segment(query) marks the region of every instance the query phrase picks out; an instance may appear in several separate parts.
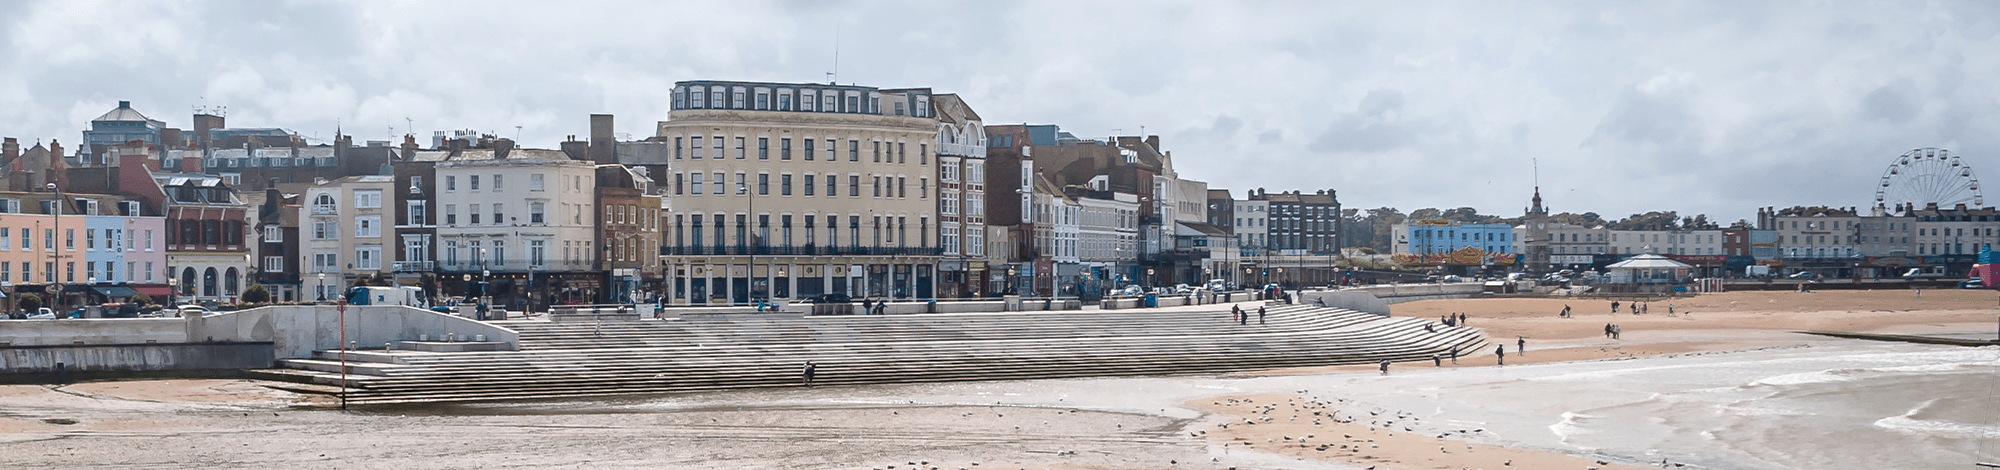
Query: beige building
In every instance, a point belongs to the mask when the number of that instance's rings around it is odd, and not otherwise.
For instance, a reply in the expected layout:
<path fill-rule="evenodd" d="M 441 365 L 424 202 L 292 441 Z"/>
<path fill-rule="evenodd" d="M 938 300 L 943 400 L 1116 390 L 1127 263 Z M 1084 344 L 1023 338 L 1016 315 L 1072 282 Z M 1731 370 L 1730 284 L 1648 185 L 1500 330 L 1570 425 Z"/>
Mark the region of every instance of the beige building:
<path fill-rule="evenodd" d="M 656 141 L 670 142 L 673 154 L 670 174 L 653 174 L 672 202 L 665 233 L 666 292 L 670 304 L 743 304 L 764 298 L 807 298 L 824 293 L 845 293 L 856 297 L 933 298 L 938 260 L 935 140 L 939 130 L 927 90 L 882 90 L 870 87 L 801 83 L 686 81 L 673 88 L 673 110 L 659 126 Z"/>
<path fill-rule="evenodd" d="M 302 242 L 299 265 L 305 267 L 301 281 L 309 290 L 304 298 L 315 300 L 335 300 L 357 277 L 382 275 L 391 272 L 391 265 L 385 258 L 384 245 L 395 237 L 391 212 L 385 210 L 385 201 L 393 201 L 394 178 L 390 176 L 351 176 L 329 181 L 318 181 L 305 189 L 300 210 Z"/>

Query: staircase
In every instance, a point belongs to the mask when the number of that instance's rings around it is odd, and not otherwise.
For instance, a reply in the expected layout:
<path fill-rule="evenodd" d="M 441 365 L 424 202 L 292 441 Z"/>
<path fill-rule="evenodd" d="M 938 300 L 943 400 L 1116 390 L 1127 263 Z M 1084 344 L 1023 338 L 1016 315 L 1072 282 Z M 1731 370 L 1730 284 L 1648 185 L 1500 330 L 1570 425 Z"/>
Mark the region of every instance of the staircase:
<path fill-rule="evenodd" d="M 349 403 L 358 404 L 520 399 L 800 386 L 804 361 L 816 362 L 816 385 L 836 385 L 1212 373 L 1290 367 L 1420 360 L 1453 348 L 1471 352 L 1486 343 L 1477 329 L 1437 327 L 1436 332 L 1425 332 L 1425 320 L 1387 317 L 1341 309 L 1296 305 L 1270 307 L 1265 325 L 1232 323 L 1228 311 L 1162 311 L 1134 310 L 811 317 L 776 314 L 691 315 L 673 319 L 607 323 L 493 322 L 519 332 L 519 351 L 441 353 L 370 350 L 347 352 Z M 280 360 L 281 369 L 254 371 L 256 378 L 339 387 L 340 351 L 317 351 L 314 358 Z"/>

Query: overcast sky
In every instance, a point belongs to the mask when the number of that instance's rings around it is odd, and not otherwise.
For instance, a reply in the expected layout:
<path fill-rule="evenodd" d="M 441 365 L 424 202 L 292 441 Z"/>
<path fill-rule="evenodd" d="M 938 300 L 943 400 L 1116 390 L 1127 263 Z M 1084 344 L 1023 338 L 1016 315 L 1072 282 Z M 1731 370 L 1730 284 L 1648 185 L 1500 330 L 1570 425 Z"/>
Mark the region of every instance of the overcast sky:
<path fill-rule="evenodd" d="M 1654 209 L 1706 214 L 1725 222 L 1752 217 L 1759 206 L 1871 206 L 1877 179 L 1896 156 L 1915 147 L 1941 147 L 1961 153 L 1974 168 L 2000 179 L 2000 2 L 1534 2 L 949 2 L 867 3 L 726 1 L 707 4 L 556 2 L 99 2 L 64 0 L 0 2 L 6 78 L 0 80 L 0 135 L 77 143 L 87 121 L 127 99 L 148 116 L 185 129 L 195 105 L 225 106 L 233 127 L 281 127 L 325 140 L 339 127 L 361 140 L 387 140 L 413 130 L 426 142 L 432 130 L 478 129 L 551 149 L 565 136 L 587 134 L 587 114 L 615 113 L 618 131 L 643 139 L 667 114 L 671 83 L 691 79 L 809 82 L 828 81 L 839 37 L 839 82 L 882 87 L 924 87 L 960 95 L 990 123 L 1056 124 L 1084 138 L 1144 132 L 1160 135 L 1182 176 L 1234 191 L 1334 188 L 1347 208 L 1473 206 L 1488 214 L 1518 215 L 1529 199 L 1537 158 L 1545 200 L 1556 211 L 1597 212 L 1611 219 Z"/>

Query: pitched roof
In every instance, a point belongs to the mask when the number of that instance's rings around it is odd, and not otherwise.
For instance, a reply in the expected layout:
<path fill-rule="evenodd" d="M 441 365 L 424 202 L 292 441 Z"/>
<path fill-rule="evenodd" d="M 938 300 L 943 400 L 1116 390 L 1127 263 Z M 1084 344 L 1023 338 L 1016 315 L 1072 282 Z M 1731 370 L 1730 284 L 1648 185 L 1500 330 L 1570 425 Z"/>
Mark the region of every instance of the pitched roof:
<path fill-rule="evenodd" d="M 92 120 L 93 121 L 136 121 L 147 122 L 152 120 L 130 107 L 130 101 L 121 101 L 118 107 Z"/>

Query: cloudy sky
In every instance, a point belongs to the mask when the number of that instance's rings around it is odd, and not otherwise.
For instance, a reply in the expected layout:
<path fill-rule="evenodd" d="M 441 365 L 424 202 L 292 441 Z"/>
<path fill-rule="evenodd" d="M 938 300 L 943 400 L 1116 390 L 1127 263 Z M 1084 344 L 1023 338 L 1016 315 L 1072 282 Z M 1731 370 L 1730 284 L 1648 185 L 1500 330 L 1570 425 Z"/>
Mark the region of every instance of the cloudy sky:
<path fill-rule="evenodd" d="M 1871 205 L 1877 180 L 1896 155 L 1917 147 L 1958 151 L 1974 168 L 2000 176 L 2000 5 L 1988 2 L 1356 2 L 715 2 L 101 2 L 63 0 L 0 2 L 6 78 L 0 80 L 0 135 L 77 142 L 87 121 L 127 99 L 146 115 L 185 129 L 194 106 L 225 106 L 232 127 L 281 127 L 324 140 L 340 128 L 364 141 L 449 129 L 476 129 L 551 148 L 566 135 L 586 133 L 589 113 L 615 113 L 619 131 L 643 138 L 667 114 L 669 85 L 680 80 L 827 81 L 839 42 L 839 82 L 885 87 L 926 87 L 962 95 L 989 123 L 1056 124 L 1079 136 L 1158 133 L 1184 176 L 1230 190 L 1335 188 L 1347 207 L 1476 207 L 1489 214 L 1518 215 L 1532 189 L 1537 159 L 1544 196 L 1555 211 L 1594 211 L 1611 218 L 1654 209 L 1706 214 L 1724 221 L 1753 217 L 1756 206 Z"/>

